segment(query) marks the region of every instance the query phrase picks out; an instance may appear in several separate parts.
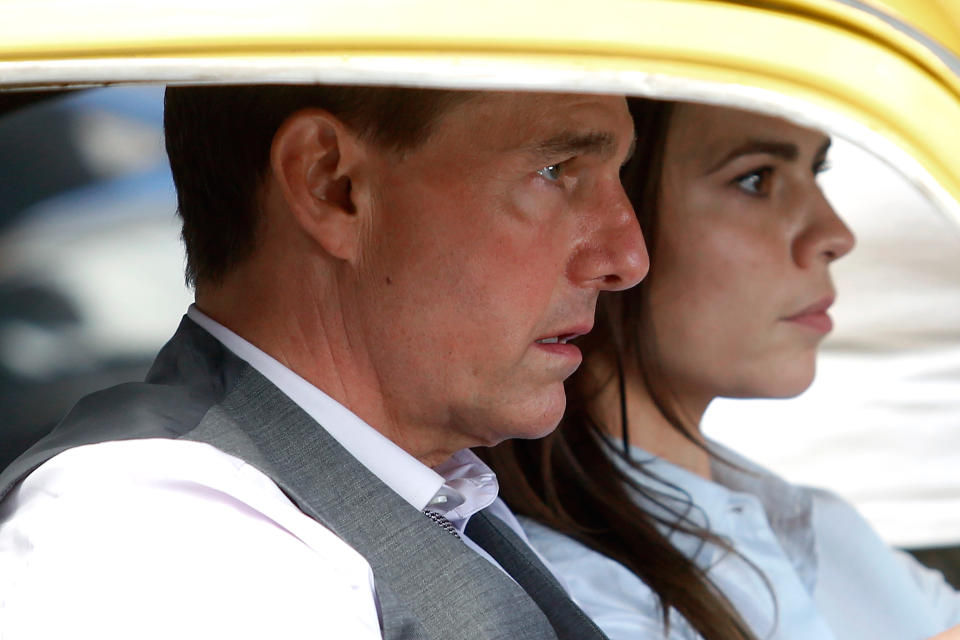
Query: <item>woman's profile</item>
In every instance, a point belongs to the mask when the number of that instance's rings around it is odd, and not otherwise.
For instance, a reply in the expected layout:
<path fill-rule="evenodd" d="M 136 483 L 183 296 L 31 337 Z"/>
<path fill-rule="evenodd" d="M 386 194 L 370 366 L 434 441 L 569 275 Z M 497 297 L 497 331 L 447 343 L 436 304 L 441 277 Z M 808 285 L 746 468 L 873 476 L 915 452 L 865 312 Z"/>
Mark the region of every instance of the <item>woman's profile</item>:
<path fill-rule="evenodd" d="M 835 298 L 829 267 L 854 247 L 854 238 L 822 193 L 816 178 L 825 166 L 830 140 L 824 133 L 777 118 L 724 107 L 632 100 L 639 147 L 623 175 L 652 257 L 649 277 L 634 289 L 600 298 L 596 327 L 581 343 L 585 361 L 568 385 L 568 413 L 555 433 L 540 441 L 511 441 L 487 453 L 501 482 L 501 495 L 522 518 L 528 536 L 588 614 L 614 640 L 633 638 L 922 639 L 960 623 L 960 596 L 937 575 L 886 546 L 851 506 L 829 492 L 794 486 L 700 434 L 699 422 L 714 397 L 790 397 L 812 383 L 818 346 L 833 325 L 828 312 Z"/>

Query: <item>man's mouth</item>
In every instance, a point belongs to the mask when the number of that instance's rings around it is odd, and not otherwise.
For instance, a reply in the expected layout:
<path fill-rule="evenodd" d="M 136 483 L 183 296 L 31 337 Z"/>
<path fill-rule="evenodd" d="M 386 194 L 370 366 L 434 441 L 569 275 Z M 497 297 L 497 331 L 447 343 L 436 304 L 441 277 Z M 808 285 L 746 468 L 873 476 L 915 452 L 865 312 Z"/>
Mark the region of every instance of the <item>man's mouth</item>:
<path fill-rule="evenodd" d="M 579 347 L 572 341 L 576 338 L 585 334 L 591 329 L 591 323 L 583 323 L 575 326 L 558 327 L 560 333 L 535 339 L 534 344 L 538 345 L 534 349 L 550 358 L 548 362 L 553 363 L 552 366 L 559 362 L 564 363 L 564 376 L 570 375 L 582 361 L 582 353 Z"/>
<path fill-rule="evenodd" d="M 571 341 L 589 332 L 592 327 L 592 322 L 583 322 L 573 325 L 573 324 L 565 326 L 557 327 L 562 332 L 555 335 L 550 335 L 535 339 L 535 343 L 541 345 L 566 345 Z M 576 345 L 570 345 L 571 350 Z"/>

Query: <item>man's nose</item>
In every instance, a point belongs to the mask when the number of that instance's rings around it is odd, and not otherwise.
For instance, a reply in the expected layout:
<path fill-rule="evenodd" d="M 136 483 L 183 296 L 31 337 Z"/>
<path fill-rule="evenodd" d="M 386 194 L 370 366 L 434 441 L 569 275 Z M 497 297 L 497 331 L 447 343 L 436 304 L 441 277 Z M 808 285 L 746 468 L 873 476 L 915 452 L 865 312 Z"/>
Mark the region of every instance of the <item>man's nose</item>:
<path fill-rule="evenodd" d="M 844 256 L 854 248 L 856 242 L 854 234 L 838 215 L 824 195 L 818 189 L 812 208 L 808 226 L 797 240 L 795 251 L 795 259 L 800 266 L 805 267 L 817 261 L 831 262 Z"/>
<path fill-rule="evenodd" d="M 618 179 L 606 189 L 606 197 L 598 198 L 594 215 L 596 219 L 591 230 L 570 266 L 571 278 L 583 286 L 592 286 L 600 290 L 620 290 L 629 288 L 637 284 L 647 275 L 649 268 L 649 257 L 640 227 L 633 209 Z"/>

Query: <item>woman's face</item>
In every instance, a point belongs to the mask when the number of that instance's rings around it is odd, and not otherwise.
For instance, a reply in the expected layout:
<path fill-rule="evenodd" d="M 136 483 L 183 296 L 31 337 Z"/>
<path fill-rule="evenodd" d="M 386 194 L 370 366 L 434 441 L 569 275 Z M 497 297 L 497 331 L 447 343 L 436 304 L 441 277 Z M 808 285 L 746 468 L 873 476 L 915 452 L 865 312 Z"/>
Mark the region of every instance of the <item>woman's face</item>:
<path fill-rule="evenodd" d="M 785 397 L 802 392 L 813 380 L 816 349 L 833 324 L 827 312 L 835 295 L 829 272 L 830 263 L 853 249 L 854 237 L 825 199 L 816 180 L 824 165 L 829 139 L 821 133 L 778 119 L 725 108 L 680 104 L 672 114 L 665 150 L 656 252 L 649 279 L 649 311 L 665 376 L 678 396 L 708 401 L 717 396 L 752 397 Z"/>

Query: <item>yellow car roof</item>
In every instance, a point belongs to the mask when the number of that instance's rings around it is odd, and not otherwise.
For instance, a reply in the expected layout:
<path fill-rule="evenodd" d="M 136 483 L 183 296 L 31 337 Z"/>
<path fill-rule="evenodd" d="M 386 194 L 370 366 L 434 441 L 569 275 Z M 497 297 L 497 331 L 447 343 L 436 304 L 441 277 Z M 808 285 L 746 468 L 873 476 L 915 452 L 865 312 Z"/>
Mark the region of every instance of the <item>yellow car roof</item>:
<path fill-rule="evenodd" d="M 778 114 L 847 138 L 890 162 L 929 195 L 938 206 L 960 223 L 960 0 L 592 0 L 479 0 L 470 4 L 429 0 L 274 0 L 253 3 L 239 0 L 4 0 L 0 32 L 0 90 L 127 83 L 319 82 L 614 92 L 724 104 Z"/>

